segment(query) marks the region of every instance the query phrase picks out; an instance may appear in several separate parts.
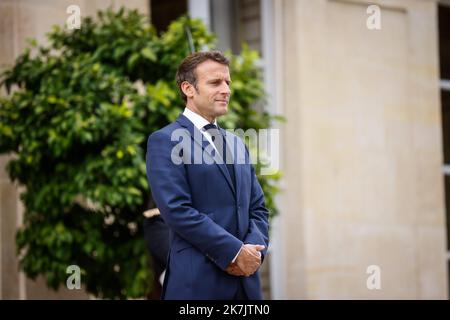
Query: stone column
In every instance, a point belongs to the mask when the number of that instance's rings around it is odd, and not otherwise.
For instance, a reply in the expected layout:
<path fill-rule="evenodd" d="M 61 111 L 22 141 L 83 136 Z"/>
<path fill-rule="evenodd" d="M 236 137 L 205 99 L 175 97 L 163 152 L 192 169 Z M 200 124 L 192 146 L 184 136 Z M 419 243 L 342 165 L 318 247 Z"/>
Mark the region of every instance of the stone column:
<path fill-rule="evenodd" d="M 284 174 L 281 215 L 285 256 L 284 265 L 286 298 L 295 299 L 380 299 L 444 299 L 448 298 L 447 285 L 446 234 L 441 166 L 442 150 L 438 79 L 436 2 L 409 0 L 376 1 L 356 0 L 284 0 L 283 5 L 283 68 L 283 108 L 287 121 L 283 131 L 283 168 Z M 369 30 L 365 24 L 370 15 L 366 11 L 370 4 L 377 4 L 381 10 L 381 30 Z M 368 278 L 367 267 L 377 265 L 381 273 L 381 289 L 369 290 L 366 284 Z"/>

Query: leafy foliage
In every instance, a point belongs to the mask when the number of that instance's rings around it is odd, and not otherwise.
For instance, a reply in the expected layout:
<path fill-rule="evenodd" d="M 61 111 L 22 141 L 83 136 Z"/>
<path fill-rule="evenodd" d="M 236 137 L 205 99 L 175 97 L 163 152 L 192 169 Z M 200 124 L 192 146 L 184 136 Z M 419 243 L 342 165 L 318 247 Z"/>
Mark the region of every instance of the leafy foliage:
<path fill-rule="evenodd" d="M 12 180 L 25 187 L 21 197 L 25 207 L 24 225 L 16 234 L 21 267 L 31 279 L 40 274 L 45 275 L 49 286 L 55 289 L 65 284 L 67 277 L 66 268 L 74 263 L 82 269 L 82 281 L 87 291 L 98 297 L 111 298 L 144 297 L 150 292 L 153 275 L 142 233 L 143 212 L 151 196 L 146 179 L 145 164 L 146 139 L 150 133 L 175 120 L 184 107 L 174 79 L 177 66 L 189 52 L 185 31 L 186 26 L 191 30 L 196 48 L 214 48 L 214 36 L 207 32 L 202 22 L 184 17 L 172 23 L 167 31 L 158 37 L 152 26 L 138 12 L 121 9 L 117 12 L 109 10 L 98 13 L 97 19 L 85 18 L 79 30 L 66 30 L 56 26 L 48 35 L 48 46 L 39 46 L 34 42 L 16 61 L 15 65 L 2 75 L 2 83 L 10 94 L 0 100 L 0 153 L 10 153 L 14 155 L 6 167 Z M 220 120 L 221 125 L 230 128 L 267 128 L 272 118 L 268 113 L 256 111 L 250 106 L 265 96 L 259 70 L 255 65 L 256 53 L 244 48 L 242 55 L 232 57 L 231 70 L 233 81 L 233 95 L 229 114 Z M 260 177 L 272 215 L 277 212 L 272 199 L 277 191 L 276 182 L 278 175 Z"/>

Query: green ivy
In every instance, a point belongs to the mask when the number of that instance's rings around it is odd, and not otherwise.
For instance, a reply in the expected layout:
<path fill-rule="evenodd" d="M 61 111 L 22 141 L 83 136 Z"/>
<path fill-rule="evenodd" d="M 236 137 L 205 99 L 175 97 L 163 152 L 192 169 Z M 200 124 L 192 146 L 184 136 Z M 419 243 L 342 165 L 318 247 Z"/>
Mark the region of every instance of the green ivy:
<path fill-rule="evenodd" d="M 147 296 L 152 289 L 153 274 L 142 232 L 143 213 L 150 197 L 145 168 L 146 139 L 148 135 L 176 119 L 184 107 L 174 79 L 176 68 L 189 51 L 185 30 L 190 28 L 196 48 L 215 48 L 215 39 L 200 21 L 183 17 L 172 23 L 167 31 L 159 37 L 145 17 L 136 11 L 122 9 L 116 12 L 110 10 L 99 12 L 95 20 L 89 17 L 83 20 L 81 29 L 69 30 L 55 26 L 47 35 L 49 45 L 41 46 L 31 40 L 29 48 L 17 58 L 15 65 L 1 75 L 2 84 L 10 94 L 0 99 L 0 153 L 14 154 L 6 167 L 11 180 L 25 187 L 21 197 L 25 207 L 24 223 L 16 235 L 21 268 L 31 278 L 44 274 L 49 286 L 56 289 L 67 281 L 66 267 L 75 264 L 81 268 L 83 287 L 90 293 L 101 298 L 133 298 Z M 257 53 L 244 47 L 241 56 L 231 56 L 232 90 L 233 94 L 229 114 L 220 119 L 220 124 L 229 128 L 267 128 L 274 117 L 265 112 L 259 112 L 251 106 L 258 101 L 264 101 L 264 91 L 260 71 L 256 66 Z M 259 176 L 272 217 L 277 212 L 273 199 L 278 190 L 276 185 L 279 175 Z"/>

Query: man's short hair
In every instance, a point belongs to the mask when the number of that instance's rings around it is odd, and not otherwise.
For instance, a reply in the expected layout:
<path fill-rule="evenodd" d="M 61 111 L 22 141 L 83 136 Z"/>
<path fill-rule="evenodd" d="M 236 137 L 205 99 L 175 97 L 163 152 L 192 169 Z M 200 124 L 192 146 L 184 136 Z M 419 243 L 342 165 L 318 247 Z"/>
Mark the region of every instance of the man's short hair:
<path fill-rule="evenodd" d="M 186 81 L 193 85 L 197 91 L 197 78 L 195 72 L 196 67 L 203 62 L 210 60 L 217 62 L 224 65 L 229 66 L 229 60 L 219 51 L 210 51 L 206 52 L 197 52 L 192 54 L 188 56 L 183 60 L 178 68 L 176 76 L 176 81 L 182 98 L 186 103 L 187 99 L 181 88 L 181 84 Z"/>

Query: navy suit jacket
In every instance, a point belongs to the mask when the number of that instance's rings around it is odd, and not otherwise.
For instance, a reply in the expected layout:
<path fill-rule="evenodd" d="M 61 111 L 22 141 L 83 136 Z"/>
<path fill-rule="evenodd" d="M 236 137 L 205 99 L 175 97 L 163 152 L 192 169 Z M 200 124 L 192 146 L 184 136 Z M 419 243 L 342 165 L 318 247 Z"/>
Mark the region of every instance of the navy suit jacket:
<path fill-rule="evenodd" d="M 258 271 L 249 277 L 232 276 L 224 271 L 238 252 L 243 243 L 259 244 L 267 247 L 262 253 L 263 259 L 268 246 L 268 211 L 265 206 L 264 196 L 253 167 L 249 160 L 248 150 L 240 138 L 219 128 L 226 137 L 228 146 L 235 149 L 234 164 L 236 185 L 233 185 L 230 175 L 220 156 L 202 135 L 189 119 L 181 114 L 176 121 L 150 135 L 148 139 L 146 160 L 147 175 L 153 198 L 170 230 L 171 243 L 162 295 L 162 299 L 231 299 L 235 296 L 240 281 L 249 299 L 262 299 L 260 280 Z M 200 164 L 194 153 L 203 152 L 203 158 Z"/>

